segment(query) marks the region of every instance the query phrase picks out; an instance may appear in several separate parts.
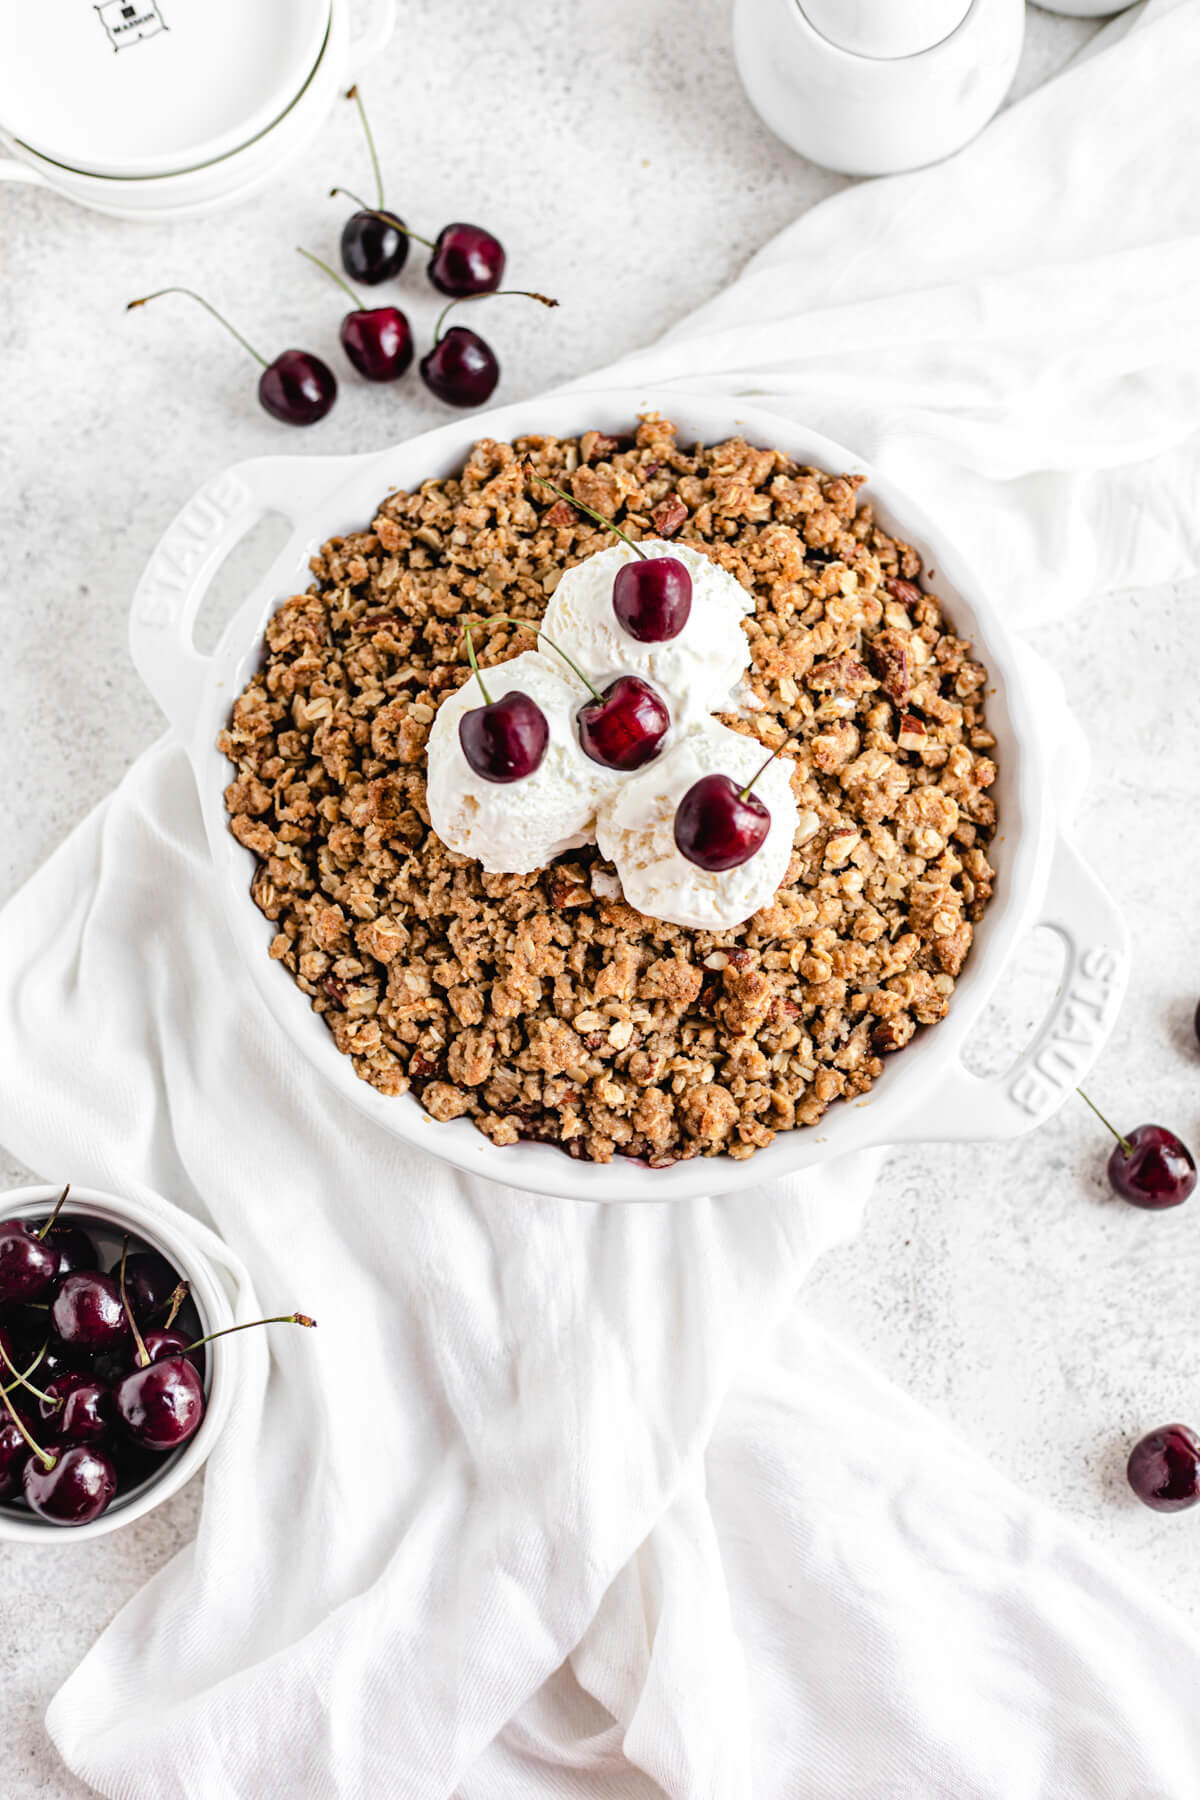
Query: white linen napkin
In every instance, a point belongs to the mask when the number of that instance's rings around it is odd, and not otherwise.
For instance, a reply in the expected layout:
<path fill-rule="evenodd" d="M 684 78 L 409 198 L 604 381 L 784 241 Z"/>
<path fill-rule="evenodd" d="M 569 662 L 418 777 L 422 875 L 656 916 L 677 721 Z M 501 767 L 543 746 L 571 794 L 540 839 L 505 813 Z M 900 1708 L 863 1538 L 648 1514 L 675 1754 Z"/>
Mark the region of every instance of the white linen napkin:
<path fill-rule="evenodd" d="M 811 1259 L 855 1225 L 878 1160 L 866 1155 L 766 1191 L 666 1208 L 595 1207 L 532 1197 L 455 1175 L 399 1147 L 320 1086 L 272 1026 L 239 969 L 212 890 L 191 773 L 170 738 L 155 746 L 0 917 L 0 1137 L 48 1176 L 164 1194 L 216 1226 L 250 1273 L 239 1305 L 315 1311 L 320 1332 L 249 1343 L 248 1377 L 209 1468 L 198 1537 L 119 1616 L 52 1704 L 47 1725 L 69 1765 L 113 1800 L 599 1800 L 925 1800 L 1191 1799 L 1200 1762 L 1200 1642 L 1083 1543 L 792 1309 Z M 602 379 L 750 395 L 856 446 L 944 515 L 1021 615 L 1196 570 L 1200 543 L 1192 515 L 1200 480 L 1200 119 L 1200 7 L 1157 0 L 1124 38 L 1015 108 L 949 165 L 851 191 L 815 210 L 764 250 L 726 295 Z"/>

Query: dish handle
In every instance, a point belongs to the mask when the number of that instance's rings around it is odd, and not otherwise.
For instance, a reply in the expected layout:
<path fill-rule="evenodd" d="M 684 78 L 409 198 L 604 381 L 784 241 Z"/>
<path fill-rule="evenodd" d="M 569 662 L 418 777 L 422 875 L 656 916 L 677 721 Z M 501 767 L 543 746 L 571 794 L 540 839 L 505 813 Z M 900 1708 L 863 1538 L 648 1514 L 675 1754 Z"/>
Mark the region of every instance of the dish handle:
<path fill-rule="evenodd" d="M 129 641 L 133 663 L 170 723 L 186 738 L 196 717 L 210 660 L 196 650 L 193 638 L 195 620 L 219 568 L 232 549 L 258 521 L 271 513 L 280 513 L 298 529 L 309 507 L 328 491 L 332 475 L 347 459 L 280 456 L 252 460 L 230 468 L 207 481 L 179 512 L 158 543 L 135 590 L 130 616 Z"/>
<path fill-rule="evenodd" d="M 892 1141 L 973 1141 L 1015 1138 L 1042 1124 L 1085 1079 L 1107 1041 L 1120 1008 L 1129 977 L 1130 955 L 1127 931 L 1114 901 L 1068 840 L 1059 835 L 1045 899 L 1035 923 L 1050 927 L 1065 943 L 1066 961 L 1056 996 L 1034 1038 L 1011 1067 L 997 1076 L 977 1077 L 958 1060 L 931 1091 L 927 1100 L 906 1118 Z"/>

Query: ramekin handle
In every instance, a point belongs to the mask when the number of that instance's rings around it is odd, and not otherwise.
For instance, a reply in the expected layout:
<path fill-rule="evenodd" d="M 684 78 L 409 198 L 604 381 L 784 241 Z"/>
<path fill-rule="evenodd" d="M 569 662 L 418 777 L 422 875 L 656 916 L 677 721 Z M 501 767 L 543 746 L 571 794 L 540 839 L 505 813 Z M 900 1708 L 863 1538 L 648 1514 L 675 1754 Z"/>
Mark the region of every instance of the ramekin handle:
<path fill-rule="evenodd" d="M 396 11 L 395 0 L 374 0 L 372 22 L 366 29 L 352 39 L 349 51 L 349 57 L 352 63 L 358 63 L 360 59 L 372 57 L 382 51 L 394 33 L 396 21 Z"/>
<path fill-rule="evenodd" d="M 1005 1073 L 991 1077 L 976 1077 L 959 1062 L 934 1088 L 924 1106 L 908 1117 L 894 1140 L 973 1141 L 1015 1138 L 1041 1125 L 1086 1078 L 1115 1025 L 1129 976 L 1130 956 L 1127 930 L 1114 901 L 1068 840 L 1060 835 L 1056 845 L 1046 897 L 1036 922 L 1055 931 L 1065 944 L 1066 961 L 1057 994 L 1033 1040 Z"/>
<path fill-rule="evenodd" d="M 331 473 L 345 458 L 260 458 L 229 468 L 205 483 L 177 515 L 160 540 L 136 588 L 130 614 L 129 641 L 133 663 L 171 724 L 186 737 L 195 719 L 209 660 L 194 648 L 193 629 L 199 610 L 222 562 L 249 529 L 270 512 L 281 513 L 295 525 L 301 522 L 307 502 L 328 489 Z"/>

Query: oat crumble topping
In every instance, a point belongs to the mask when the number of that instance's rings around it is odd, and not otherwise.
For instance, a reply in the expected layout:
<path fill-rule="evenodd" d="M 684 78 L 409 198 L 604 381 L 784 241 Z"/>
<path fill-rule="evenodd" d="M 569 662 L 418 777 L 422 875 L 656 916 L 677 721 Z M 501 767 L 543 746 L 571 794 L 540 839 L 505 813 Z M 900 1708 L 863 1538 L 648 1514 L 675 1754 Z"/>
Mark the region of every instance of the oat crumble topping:
<path fill-rule="evenodd" d="M 673 425 L 651 415 L 630 436 L 478 442 L 460 475 L 387 497 L 370 529 L 330 541 L 313 561 L 314 587 L 283 602 L 267 628 L 262 666 L 236 702 L 218 744 L 237 769 L 225 795 L 234 835 L 257 856 L 252 897 L 277 928 L 272 947 L 363 1078 L 388 1095 L 412 1090 L 435 1120 L 469 1116 L 497 1145 L 542 1138 L 595 1162 L 625 1153 L 660 1167 L 699 1154 L 747 1157 L 781 1131 L 816 1123 L 834 1099 L 863 1094 L 918 1027 L 941 1020 L 992 886 L 994 739 L 985 722 L 986 671 L 946 623 L 913 549 L 879 529 L 854 477 L 830 475 L 739 440 L 681 449 Z M 432 834 L 425 801 L 425 744 L 439 701 L 469 676 L 460 626 L 503 611 L 536 624 L 563 570 L 611 542 L 604 530 L 522 477 L 523 459 L 637 537 L 678 537 L 715 559 L 753 594 L 751 690 L 759 708 L 724 722 L 773 748 L 790 738 L 797 803 L 819 815 L 820 831 L 796 851 L 774 902 L 732 931 L 689 931 L 637 914 L 595 846 L 569 853 L 535 875 L 490 875 Z M 534 633 L 505 624 L 478 635 L 484 667 L 536 646 Z"/>

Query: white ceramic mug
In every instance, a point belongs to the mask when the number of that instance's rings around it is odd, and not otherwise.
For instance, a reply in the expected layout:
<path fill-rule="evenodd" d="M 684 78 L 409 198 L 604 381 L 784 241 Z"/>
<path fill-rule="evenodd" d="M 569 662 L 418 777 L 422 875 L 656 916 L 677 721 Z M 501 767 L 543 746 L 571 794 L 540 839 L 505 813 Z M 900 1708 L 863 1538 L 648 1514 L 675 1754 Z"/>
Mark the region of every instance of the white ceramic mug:
<path fill-rule="evenodd" d="M 185 167 L 153 141 L 152 118 L 140 153 L 117 166 L 79 166 L 85 159 L 72 150 L 73 162 L 55 155 L 52 140 L 38 140 L 27 125 L 23 139 L 0 111 L 0 148 L 10 153 L 0 160 L 0 180 L 43 185 L 88 208 L 129 220 L 166 220 L 196 215 L 240 200 L 268 182 L 313 139 L 342 89 L 386 45 L 395 25 L 395 0 L 372 0 L 370 25 L 358 37 L 350 33 L 349 0 L 328 0 L 313 16 L 307 37 L 297 44 L 291 91 L 278 92 L 278 69 L 266 54 L 261 60 L 261 81 L 245 80 L 244 135 L 239 135 L 239 120 L 226 114 L 206 145 L 200 138 Z M 118 49 L 101 41 L 94 55 L 146 59 L 134 68 L 150 72 L 159 28 L 152 23 L 145 38 Z M 97 61 L 93 78 L 80 84 L 99 109 L 112 104 L 104 89 L 106 66 L 127 73 L 129 62 L 107 65 Z M 171 0 L 139 10 L 120 0 L 110 0 L 110 6 L 139 18 L 165 19 L 165 34 L 173 11 Z M 200 97 L 208 90 L 198 80 L 193 91 Z M 92 7 L 89 13 L 102 15 L 110 7 Z M 263 123 L 264 104 L 272 115 Z"/>
<path fill-rule="evenodd" d="M 940 160 L 968 142 L 998 110 L 1015 74 L 1024 34 L 1025 0 L 870 0 L 735 0 L 733 24 L 735 58 L 746 94 L 766 125 L 792 148 L 818 164 L 857 176 L 895 173 Z"/>

